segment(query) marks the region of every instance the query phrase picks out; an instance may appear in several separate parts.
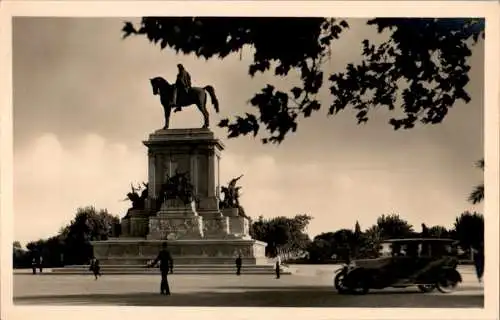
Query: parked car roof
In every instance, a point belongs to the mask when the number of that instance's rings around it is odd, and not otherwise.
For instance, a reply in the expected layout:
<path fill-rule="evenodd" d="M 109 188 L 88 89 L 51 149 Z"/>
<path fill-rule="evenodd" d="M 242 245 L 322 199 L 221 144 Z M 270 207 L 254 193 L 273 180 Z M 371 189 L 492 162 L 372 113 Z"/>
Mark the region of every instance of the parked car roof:
<path fill-rule="evenodd" d="M 397 238 L 393 239 L 389 239 L 381 241 L 383 242 L 420 242 L 424 241 L 431 242 L 454 242 L 457 240 L 446 238 Z"/>

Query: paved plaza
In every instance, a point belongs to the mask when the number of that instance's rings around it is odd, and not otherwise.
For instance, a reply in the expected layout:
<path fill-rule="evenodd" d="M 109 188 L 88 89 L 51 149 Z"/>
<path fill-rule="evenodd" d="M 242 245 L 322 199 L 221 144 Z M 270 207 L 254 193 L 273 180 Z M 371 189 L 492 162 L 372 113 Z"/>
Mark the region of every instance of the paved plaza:
<path fill-rule="evenodd" d="M 333 289 L 331 268 L 322 268 L 304 266 L 299 268 L 297 274 L 276 279 L 271 275 L 243 275 L 239 277 L 235 275 L 170 275 L 169 280 L 172 296 L 163 296 L 158 293 L 160 276 L 154 275 L 104 275 L 97 281 L 90 275 L 42 275 L 14 274 L 14 304 L 19 305 L 41 304 L 62 305 L 110 305 L 133 306 L 186 306 L 213 307 L 217 306 L 238 307 L 373 307 L 450 308 L 455 307 L 474 308 L 483 307 L 483 290 L 475 278 L 471 268 L 461 270 L 464 281 L 455 293 L 447 294 L 436 292 L 424 294 L 419 292 L 417 288 L 373 290 L 367 295 L 359 296 L 340 295 Z"/>

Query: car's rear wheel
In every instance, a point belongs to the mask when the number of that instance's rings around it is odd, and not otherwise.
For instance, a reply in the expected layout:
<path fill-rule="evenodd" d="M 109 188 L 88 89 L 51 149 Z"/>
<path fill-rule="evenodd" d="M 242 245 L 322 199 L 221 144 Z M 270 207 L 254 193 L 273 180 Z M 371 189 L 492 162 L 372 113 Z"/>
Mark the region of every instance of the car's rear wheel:
<path fill-rule="evenodd" d="M 442 278 L 444 279 L 440 279 L 436 284 L 436 288 L 442 293 L 450 293 L 454 291 L 458 285 L 458 281 L 452 280 L 453 279 Z"/>
<path fill-rule="evenodd" d="M 424 293 L 428 293 L 433 291 L 437 288 L 436 287 L 435 285 L 419 285 L 417 286 L 420 291 Z"/>

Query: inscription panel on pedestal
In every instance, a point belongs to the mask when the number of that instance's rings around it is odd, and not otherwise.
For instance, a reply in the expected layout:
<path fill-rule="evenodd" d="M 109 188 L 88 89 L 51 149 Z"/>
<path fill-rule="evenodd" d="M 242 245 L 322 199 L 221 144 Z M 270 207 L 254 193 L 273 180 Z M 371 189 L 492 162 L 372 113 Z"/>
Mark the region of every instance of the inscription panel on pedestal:
<path fill-rule="evenodd" d="M 208 177 L 208 155 L 205 153 L 198 155 L 198 173 L 199 171 L 198 180 L 198 194 L 203 197 L 206 197 L 208 194 L 208 179 L 211 177 Z"/>
<path fill-rule="evenodd" d="M 218 217 L 214 218 L 204 219 L 203 229 L 205 236 L 210 237 L 215 237 L 219 236 L 222 238 L 226 236 L 227 236 L 228 232 L 227 233 L 228 227 L 228 218 L 226 217 Z"/>

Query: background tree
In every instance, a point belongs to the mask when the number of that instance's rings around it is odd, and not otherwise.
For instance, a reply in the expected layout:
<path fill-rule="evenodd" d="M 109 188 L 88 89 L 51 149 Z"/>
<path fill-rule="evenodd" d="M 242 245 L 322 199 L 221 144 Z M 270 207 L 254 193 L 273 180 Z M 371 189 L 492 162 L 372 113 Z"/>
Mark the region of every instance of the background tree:
<path fill-rule="evenodd" d="M 255 239 L 262 241 L 264 241 L 263 239 L 265 238 L 268 231 L 267 230 L 268 225 L 267 222 L 262 215 L 257 218 L 259 219 L 254 220 L 250 226 L 249 231 L 250 236 Z"/>
<path fill-rule="evenodd" d="M 18 241 L 13 241 L 13 249 L 19 251 L 23 250 L 22 249 L 22 246 L 20 242 Z"/>
<path fill-rule="evenodd" d="M 356 245 L 353 231 L 349 229 L 341 229 L 335 232 L 334 231 L 334 236 L 335 246 L 334 251 L 338 259 L 345 261 L 349 261 L 352 257 L 355 245 Z"/>
<path fill-rule="evenodd" d="M 454 225 L 455 236 L 464 250 L 472 248 L 479 249 L 484 241 L 484 218 L 482 214 L 475 212 L 471 213 L 471 212 L 466 211 L 456 218 Z"/>
<path fill-rule="evenodd" d="M 380 228 L 376 223 L 375 225 L 373 225 L 364 232 L 365 242 L 365 255 L 367 256 L 374 257 L 378 255 L 378 251 L 379 245 L 382 240 L 382 232 Z"/>
<path fill-rule="evenodd" d="M 68 227 L 67 234 L 65 240 L 65 249 L 64 254 L 65 260 L 72 264 L 82 264 L 87 262 L 92 256 L 92 247 L 89 241 L 98 240 L 107 240 L 112 234 L 113 226 L 117 223 L 119 223 L 119 218 L 108 213 L 106 209 L 102 209 L 98 211 L 92 206 L 82 208 L 78 208 L 75 218 L 71 222 Z"/>
<path fill-rule="evenodd" d="M 484 181 L 478 185 L 474 187 L 473 191 L 470 194 L 467 200 L 473 204 L 477 204 L 483 201 L 484 199 Z M 484 172 L 484 159 L 480 159 L 476 164 L 477 168 L 478 168 Z"/>
<path fill-rule="evenodd" d="M 327 115 L 335 114 L 349 107 L 355 109 L 358 124 L 367 122 L 369 112 L 377 107 L 393 111 L 402 111 L 403 116 L 390 118 L 389 122 L 395 130 L 413 128 L 417 122 L 424 124 L 440 123 L 457 100 L 469 102 L 470 98 L 465 88 L 469 81 L 470 66 L 467 59 L 472 55 L 471 47 L 484 35 L 485 19 L 429 18 L 381 18 L 368 20 L 367 24 L 388 35 L 387 40 L 381 43 L 373 43 L 366 38 L 362 43 L 362 61 L 358 64 L 348 64 L 344 72 L 328 75 L 323 74 L 323 63 L 331 58 L 331 45 L 350 27 L 346 20 L 328 18 L 256 17 L 143 17 L 137 27 L 126 21 L 122 30 L 124 38 L 130 35 L 141 35 L 162 49 L 169 49 L 207 59 L 217 58 L 223 59 L 248 47 L 254 48 L 254 56 L 248 70 L 250 76 L 272 70 L 276 76 L 284 77 L 290 74 L 298 74 L 302 83 L 288 92 L 281 91 L 268 84 L 249 101 L 253 110 L 243 116 L 236 116 L 232 122 L 228 119 L 222 120 L 218 126 L 227 128 L 229 137 L 251 134 L 255 136 L 263 129 L 268 131 L 262 142 L 281 143 L 288 133 L 296 131 L 300 117 L 308 117 L 323 107 L 317 96 L 327 78 L 330 83 L 331 103 L 328 107 Z"/>
<path fill-rule="evenodd" d="M 308 245 L 309 261 L 315 263 L 319 263 L 327 261 L 331 259 L 334 253 L 332 244 L 327 240 L 322 238 L 324 234 L 320 234 L 314 238 L 312 242 Z"/>
<path fill-rule="evenodd" d="M 284 258 L 290 258 L 291 255 L 296 255 L 308 248 L 310 241 L 309 237 L 305 232 L 308 225 L 312 217 L 305 215 L 297 215 L 292 218 L 281 216 L 266 220 L 261 216 L 253 223 L 250 229 L 250 233 L 253 238 L 266 242 L 268 245 L 266 248 L 266 255 L 273 256 L 279 253 L 279 254 L 284 256 Z"/>
<path fill-rule="evenodd" d="M 383 215 L 378 218 L 376 224 L 380 233 L 380 237 L 383 239 L 398 238 L 403 238 L 413 236 L 415 235 L 413 228 L 413 226 L 403 219 L 397 214 L 391 214 L 389 215 Z"/>
<path fill-rule="evenodd" d="M 113 226 L 119 223 L 119 218 L 108 213 L 106 209 L 96 210 L 93 206 L 78 208 L 75 217 L 70 223 L 59 230 L 58 234 L 47 239 L 40 239 L 36 241 L 29 242 L 26 247 L 29 251 L 30 258 L 42 256 L 46 266 L 51 267 L 61 266 L 64 264 L 86 264 L 92 255 L 92 247 L 89 241 L 96 240 L 107 240 L 112 235 Z"/>
<path fill-rule="evenodd" d="M 429 237 L 436 238 L 449 238 L 450 236 L 450 232 L 443 226 L 435 225 L 437 226 L 433 226 L 428 230 Z"/>
<path fill-rule="evenodd" d="M 351 246 L 352 252 L 352 256 L 355 258 L 360 257 L 365 255 L 366 251 L 367 244 L 367 240 L 361 229 L 360 225 L 358 221 L 357 220 L 354 227 L 354 231 Z"/>
<path fill-rule="evenodd" d="M 430 236 L 429 228 L 424 224 L 426 223 L 422 223 L 421 226 L 422 230 L 421 233 L 421 237 L 425 238 Z"/>
<path fill-rule="evenodd" d="M 13 266 L 14 268 L 18 268 L 29 267 L 30 265 L 30 256 L 28 251 L 22 248 L 22 244 L 18 241 L 13 241 Z"/>

